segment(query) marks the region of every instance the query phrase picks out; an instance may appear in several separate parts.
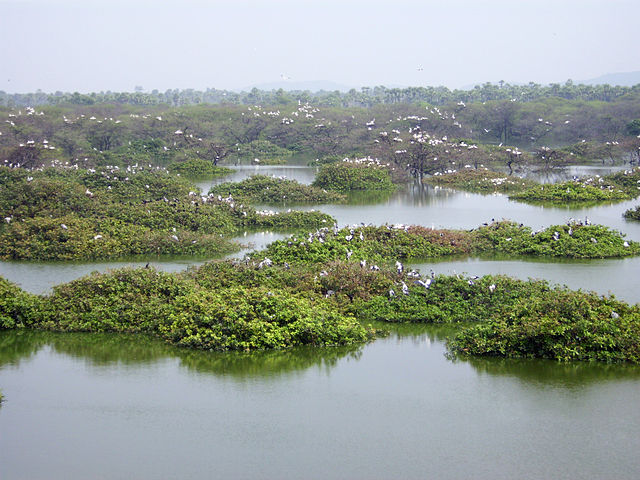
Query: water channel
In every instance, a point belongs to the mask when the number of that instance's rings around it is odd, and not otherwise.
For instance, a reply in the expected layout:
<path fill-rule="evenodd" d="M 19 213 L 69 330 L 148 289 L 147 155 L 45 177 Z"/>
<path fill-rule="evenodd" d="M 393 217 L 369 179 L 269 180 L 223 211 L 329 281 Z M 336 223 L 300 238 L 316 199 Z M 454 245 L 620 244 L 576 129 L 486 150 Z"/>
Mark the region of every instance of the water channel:
<path fill-rule="evenodd" d="M 486 359 L 465 361 L 447 359 L 444 342 L 450 330 L 439 326 L 391 326 L 391 335 L 356 349 L 305 349 L 253 354 L 215 354 L 175 349 L 153 339 L 115 335 L 57 334 L 38 332 L 0 332 L 0 386 L 7 400 L 0 407 L 0 479 L 38 479 L 295 478 L 607 478 L 637 478 L 640 468 L 640 366 Z M 589 208 L 550 208 L 513 202 L 504 196 L 483 196 L 412 184 L 387 198 L 357 199 L 346 205 L 313 206 L 335 216 L 340 225 L 360 223 L 400 223 L 452 228 L 473 228 L 492 219 L 508 218 L 537 228 L 585 217 L 626 233 L 629 239 L 640 240 L 640 224 L 624 221 L 621 214 L 637 200 Z M 640 259 L 573 261 L 508 258 L 463 258 L 415 263 L 423 271 L 478 274 L 502 273 L 524 278 L 532 277 L 617 296 L 632 303 L 640 301 Z M 0 262 L 0 274 L 37 294 L 90 272 L 138 262 L 62 263 Z M 230 179 L 236 181 L 258 172 L 311 182 L 316 169 L 302 165 L 238 167 Z M 182 258 L 151 261 L 158 268 L 175 272 L 205 260 Z M 259 246 L 285 235 L 273 232 L 253 232 L 239 238 Z M 601 168 L 591 168 L 588 174 L 607 173 Z M 214 181 L 199 184 L 205 192 Z"/>

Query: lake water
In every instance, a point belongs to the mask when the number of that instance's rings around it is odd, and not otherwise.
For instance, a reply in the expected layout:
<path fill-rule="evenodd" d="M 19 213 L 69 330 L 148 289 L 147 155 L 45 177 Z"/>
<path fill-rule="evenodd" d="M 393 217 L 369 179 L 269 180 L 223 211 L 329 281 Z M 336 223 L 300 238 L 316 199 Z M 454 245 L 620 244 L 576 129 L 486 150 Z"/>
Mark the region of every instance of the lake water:
<path fill-rule="evenodd" d="M 540 478 L 637 478 L 640 471 L 640 368 L 632 366 L 486 359 L 454 362 L 445 356 L 445 341 L 450 328 L 431 326 L 391 326 L 392 334 L 356 349 L 304 349 L 252 354 L 215 354 L 180 350 L 143 337 L 32 332 L 0 332 L 0 387 L 7 398 L 0 408 L 0 479 L 98 479 L 304 478 L 479 478 L 483 479 Z M 484 196 L 409 184 L 391 197 L 314 207 L 335 215 L 340 225 L 359 223 L 401 223 L 452 228 L 473 228 L 492 219 L 509 218 L 537 228 L 584 217 L 625 232 L 630 239 L 640 240 L 640 225 L 622 219 L 622 211 L 639 203 L 634 201 L 589 208 L 548 208 L 512 202 L 503 196 Z M 524 278 L 532 277 L 617 296 L 633 303 L 640 301 L 640 260 L 634 259 L 563 261 L 495 258 L 463 258 L 414 264 L 424 271 L 478 274 L 503 273 Z M 121 265 L 114 263 L 51 263 L 1 262 L 0 274 L 37 293 L 90 272 Z M 282 175 L 310 184 L 315 169 L 300 165 L 242 167 L 233 175 L 234 182 L 255 173 Z M 180 270 L 205 259 L 163 259 L 150 262 L 167 271 Z M 260 246 L 282 237 L 282 233 L 260 232 L 243 235 L 239 240 Z M 213 182 L 201 183 L 204 192 Z"/>

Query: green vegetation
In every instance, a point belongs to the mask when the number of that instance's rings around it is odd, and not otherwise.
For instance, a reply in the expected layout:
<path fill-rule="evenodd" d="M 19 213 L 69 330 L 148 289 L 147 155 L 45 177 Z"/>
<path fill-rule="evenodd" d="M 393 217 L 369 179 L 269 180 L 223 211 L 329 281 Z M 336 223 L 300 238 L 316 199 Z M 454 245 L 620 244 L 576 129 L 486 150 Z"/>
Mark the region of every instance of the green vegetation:
<path fill-rule="evenodd" d="M 514 176 L 508 175 L 482 168 L 483 169 L 467 169 L 442 173 L 437 173 L 432 176 L 424 178 L 423 182 L 439 186 L 459 189 L 472 192 L 483 193 L 494 193 L 494 192 L 507 193 L 518 192 L 534 186 L 534 182 Z"/>
<path fill-rule="evenodd" d="M 168 170 L 173 173 L 177 173 L 189 177 L 215 177 L 228 175 L 234 171 L 225 167 L 218 166 L 207 160 L 194 158 L 192 158 L 187 160 L 173 163 L 168 166 Z"/>
<path fill-rule="evenodd" d="M 626 219 L 635 220 L 640 220 L 640 206 L 636 206 L 635 208 L 629 209 L 625 211 L 623 215 Z"/>
<path fill-rule="evenodd" d="M 579 202 L 594 202 L 627 200 L 636 197 L 637 193 L 632 196 L 630 193 L 612 184 L 599 184 L 591 182 L 587 182 L 579 181 L 570 181 L 557 184 L 550 184 L 538 185 L 523 191 L 511 194 L 509 197 L 515 200 L 526 201 L 558 203 Z"/>
<path fill-rule="evenodd" d="M 237 201 L 251 203 L 336 203 L 345 201 L 345 196 L 335 192 L 329 192 L 317 187 L 303 185 L 296 181 L 262 175 L 255 175 L 241 182 L 228 182 L 214 186 L 209 193 L 214 195 L 231 196 Z"/>
<path fill-rule="evenodd" d="M 574 223 L 569 225 L 554 225 L 535 233 L 530 227 L 508 221 L 500 221 L 469 231 L 445 230 L 433 230 L 418 226 L 390 226 L 347 228 L 337 231 L 324 228 L 307 235 L 296 235 L 287 240 L 280 240 L 272 243 L 264 251 L 254 254 L 254 259 L 263 256 L 279 263 L 324 263 L 335 260 L 366 261 L 370 263 L 392 262 L 398 259 L 436 257 L 458 254 L 502 253 L 512 255 L 528 255 L 579 258 L 599 258 L 631 256 L 640 254 L 640 243 L 625 240 L 623 235 L 604 226 Z"/>
<path fill-rule="evenodd" d="M 26 321 L 34 315 L 36 306 L 36 297 L 25 292 L 21 288 L 1 277 L 0 278 L 0 330 L 5 329 L 10 329 L 25 325 Z"/>
<path fill-rule="evenodd" d="M 0 167 L 0 210 L 4 219 L 0 231 L 0 259 L 100 259 L 145 254 L 219 255 L 237 250 L 239 246 L 228 241 L 228 236 L 238 233 L 241 229 L 266 227 L 290 230 L 319 228 L 334 222 L 331 216 L 317 212 L 261 212 L 228 199 L 219 199 L 214 196 L 202 198 L 191 183 L 184 178 L 173 176 L 163 170 L 128 167 L 124 170 L 115 167 L 92 170 L 59 167 L 33 171 Z"/>
<path fill-rule="evenodd" d="M 53 294 L 41 297 L 26 294 L 7 282 L 3 283 L 4 300 L 0 304 L 0 316 L 14 319 L 3 328 L 23 327 L 56 331 L 118 332 L 152 334 L 178 346 L 214 351 L 280 349 L 298 345 L 353 345 L 372 339 L 376 331 L 362 326 L 362 322 L 414 322 L 474 324 L 461 330 L 448 346 L 453 354 L 552 358 L 560 360 L 594 360 L 610 362 L 639 362 L 640 306 L 632 306 L 608 297 L 551 286 L 545 281 L 518 280 L 503 276 L 468 277 L 443 275 L 424 277 L 415 272 L 398 271 L 390 265 L 373 268 L 351 261 L 336 261 L 320 264 L 279 265 L 265 257 L 245 262 L 215 261 L 176 275 L 149 269 L 122 269 L 103 274 L 96 273 L 54 288 Z"/>
<path fill-rule="evenodd" d="M 279 289 L 258 286 L 248 287 L 233 285 L 215 291 L 204 288 L 195 282 L 192 277 L 143 269 L 120 269 L 106 274 L 94 274 L 54 288 L 53 295 L 40 298 L 39 307 L 23 323 L 32 328 L 62 331 L 118 332 L 155 334 L 175 345 L 193 348 L 218 351 L 284 348 L 299 345 L 347 345 L 363 342 L 371 338 L 373 331 L 365 329 L 351 316 L 339 312 L 326 300 L 301 295 L 292 295 Z"/>
<path fill-rule="evenodd" d="M 249 160 L 255 163 L 266 165 L 286 164 L 288 158 L 292 156 L 294 152 L 276 145 L 267 140 L 255 140 L 249 143 L 239 145 L 235 154 L 240 160 Z"/>
<path fill-rule="evenodd" d="M 562 360 L 593 360 L 609 362 L 626 361 L 640 363 L 640 308 L 609 298 L 603 298 L 591 293 L 570 291 L 565 289 L 553 289 L 539 295 L 529 295 L 501 308 L 493 315 L 487 316 L 486 321 L 461 331 L 449 344 L 451 351 L 458 354 L 516 357 L 535 357 Z"/>
<path fill-rule="evenodd" d="M 360 160 L 345 161 L 323 165 L 320 169 L 312 185 L 319 188 L 345 193 L 352 191 L 363 191 L 380 190 L 384 191 L 393 190 L 396 188 L 391 179 L 389 168 L 372 159 L 358 159 Z"/>
<path fill-rule="evenodd" d="M 427 183 L 481 193 L 503 192 L 509 194 L 509 198 L 520 201 L 556 203 L 618 201 L 631 199 L 640 195 L 640 168 L 636 168 L 603 177 L 597 176 L 553 184 L 537 184 L 531 181 L 485 169 L 479 170 L 468 169 L 437 174 L 425 179 Z"/>

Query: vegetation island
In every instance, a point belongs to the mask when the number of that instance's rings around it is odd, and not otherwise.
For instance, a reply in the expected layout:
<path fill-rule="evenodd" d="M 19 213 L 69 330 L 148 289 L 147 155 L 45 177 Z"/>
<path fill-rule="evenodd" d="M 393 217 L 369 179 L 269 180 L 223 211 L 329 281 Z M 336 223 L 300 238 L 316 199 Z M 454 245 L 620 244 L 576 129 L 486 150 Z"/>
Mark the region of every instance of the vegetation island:
<path fill-rule="evenodd" d="M 348 203 L 353 192 L 395 192 L 410 182 L 487 194 L 503 194 L 516 201 L 551 204 L 592 204 L 635 200 L 640 194 L 640 87 L 585 86 L 569 83 L 546 85 L 485 84 L 465 91 L 442 88 L 364 88 L 358 92 L 242 92 L 178 90 L 128 93 L 0 94 L 0 259 L 18 261 L 113 260 L 137 256 L 190 255 L 212 260 L 183 272 L 166 273 L 150 268 L 127 268 L 95 273 L 55 287 L 50 294 L 35 295 L 0 277 L 0 329 L 30 328 L 57 331 L 122 332 L 157 336 L 176 346 L 216 351 L 279 349 L 301 345 L 328 346 L 360 344 L 384 334 L 383 322 L 451 323 L 460 326 L 447 343 L 451 354 L 640 363 L 640 306 L 538 280 L 520 280 L 498 275 L 475 277 L 420 272 L 405 265 L 417 259 L 496 254 L 553 258 L 620 258 L 640 255 L 640 244 L 607 227 L 577 220 L 536 230 L 515 220 L 496 220 L 468 230 L 437 229 L 419 225 L 338 225 L 332 215 L 303 206 Z M 195 184 L 200 179 L 223 178 L 237 166 L 285 164 L 295 158 L 318 168 L 310 186 L 286 178 L 257 174 L 238 182 L 217 183 L 204 192 Z M 547 184 L 530 179 L 522 174 L 574 165 L 617 165 L 625 165 L 622 171 Z M 231 261 L 221 258 L 243 247 L 233 239 L 244 231 L 276 230 L 291 235 Z M 640 205 L 623 213 L 628 220 L 640 220 Z"/>

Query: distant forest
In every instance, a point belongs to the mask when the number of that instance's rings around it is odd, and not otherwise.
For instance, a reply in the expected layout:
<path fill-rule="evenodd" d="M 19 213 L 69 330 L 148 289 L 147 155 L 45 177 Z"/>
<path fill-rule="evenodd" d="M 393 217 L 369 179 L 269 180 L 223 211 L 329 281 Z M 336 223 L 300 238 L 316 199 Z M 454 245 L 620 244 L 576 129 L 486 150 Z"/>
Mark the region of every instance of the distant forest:
<path fill-rule="evenodd" d="M 333 91 L 286 91 L 282 89 L 266 91 L 255 88 L 249 91 L 238 92 L 209 88 L 203 91 L 191 89 L 170 89 L 163 92 L 155 90 L 149 93 L 139 90 L 134 92 L 100 92 L 87 94 L 63 92 L 46 93 L 39 90 L 34 93 L 7 93 L 0 90 L 0 105 L 7 107 L 18 107 L 65 104 L 88 105 L 107 103 L 115 103 L 137 105 L 157 105 L 180 106 L 199 104 L 223 104 L 276 106 L 284 105 L 296 100 L 326 107 L 368 107 L 384 104 L 418 104 L 443 105 L 453 102 L 480 102 L 506 100 L 529 102 L 551 97 L 574 100 L 611 102 L 628 95 L 639 95 L 640 84 L 631 87 L 623 86 L 575 84 L 569 80 L 563 84 L 557 83 L 542 85 L 531 82 L 525 85 L 514 85 L 502 82 L 479 85 L 469 90 L 451 90 L 446 87 L 424 87 L 388 88 L 383 86 L 363 87 L 359 90 L 352 89 L 347 92 Z"/>

